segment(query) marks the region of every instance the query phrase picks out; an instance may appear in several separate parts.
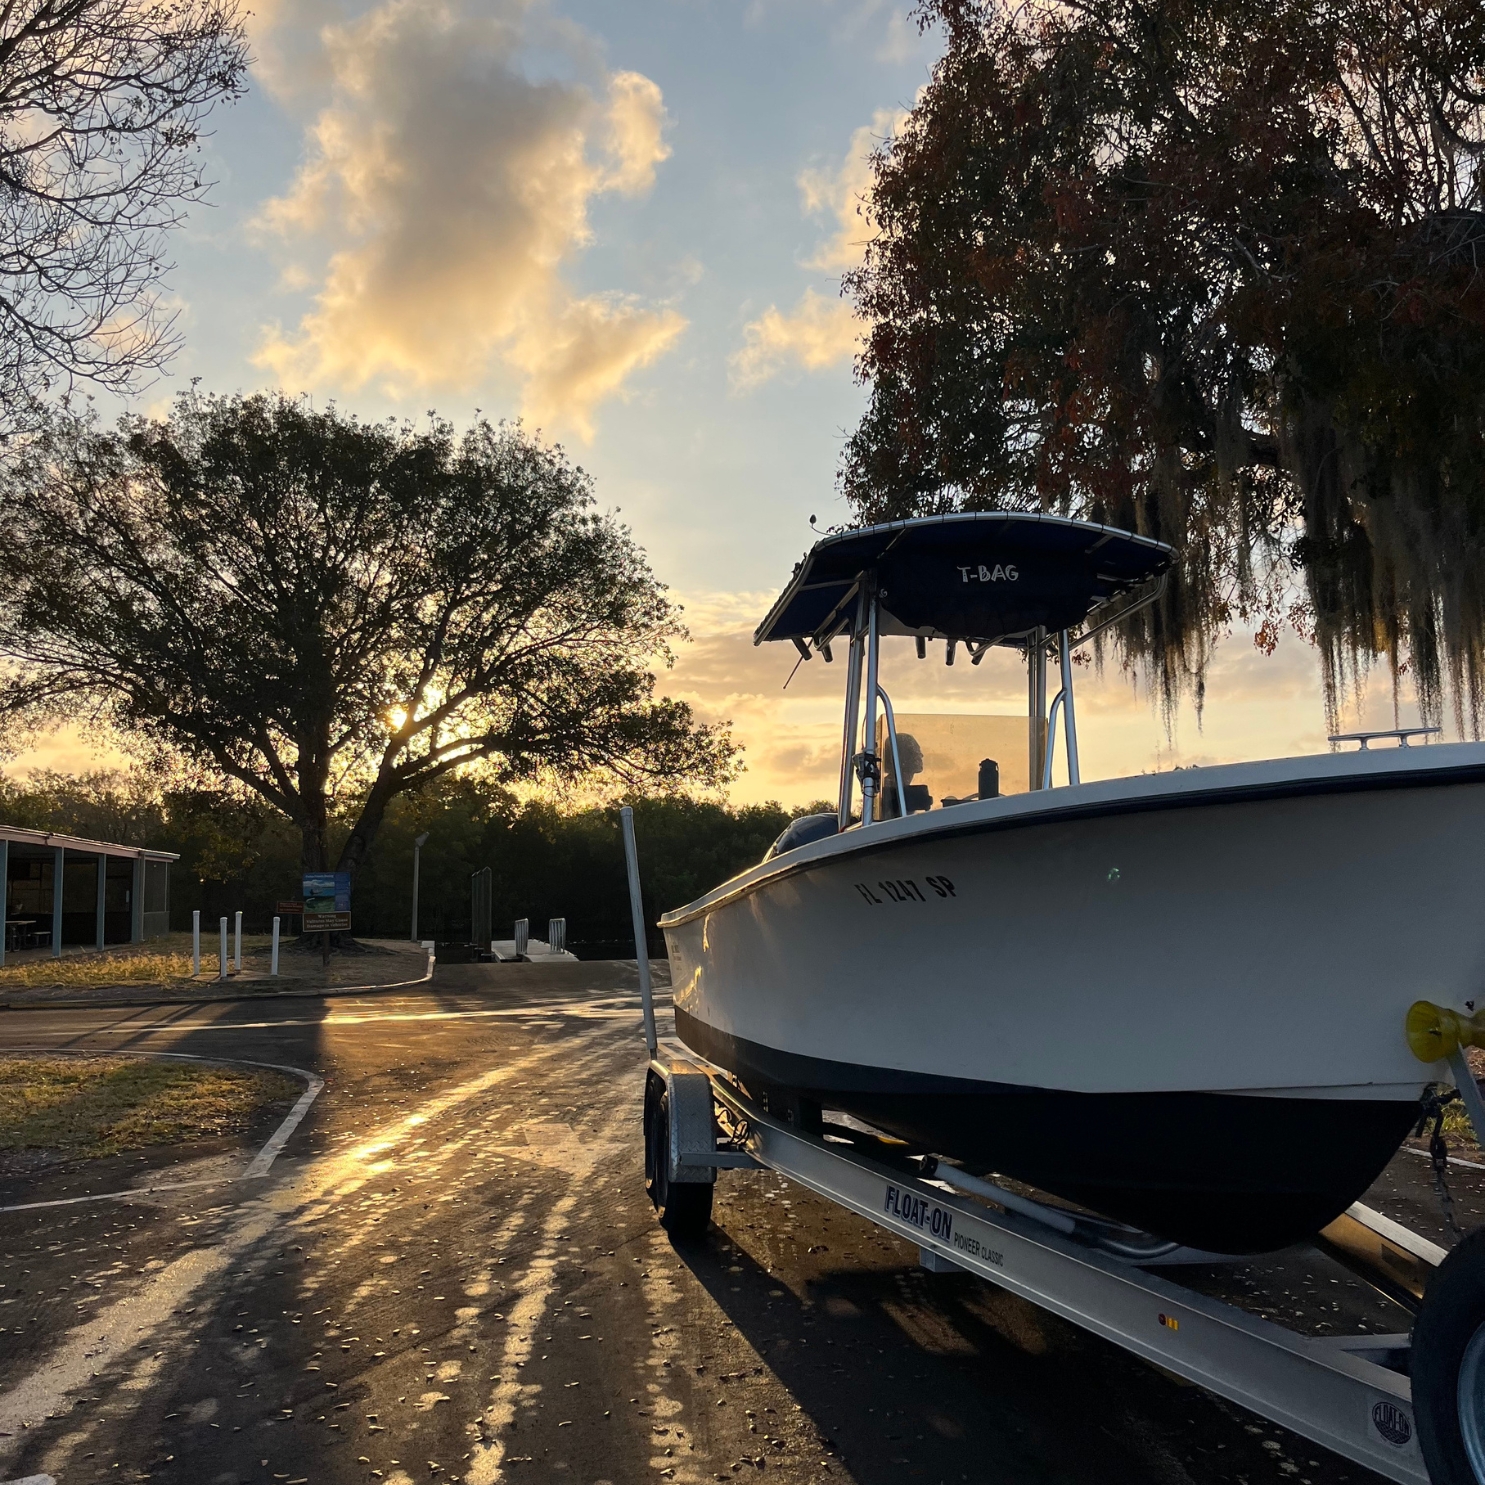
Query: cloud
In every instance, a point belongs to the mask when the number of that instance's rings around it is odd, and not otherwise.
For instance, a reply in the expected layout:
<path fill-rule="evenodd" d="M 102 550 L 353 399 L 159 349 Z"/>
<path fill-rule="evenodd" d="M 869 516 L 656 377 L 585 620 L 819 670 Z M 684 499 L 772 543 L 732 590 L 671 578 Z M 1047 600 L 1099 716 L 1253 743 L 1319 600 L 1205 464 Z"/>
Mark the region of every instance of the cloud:
<path fill-rule="evenodd" d="M 792 364 L 807 371 L 824 370 L 852 359 L 857 349 L 862 329 L 849 304 L 807 288 L 795 307 L 786 313 L 771 304 L 762 316 L 744 326 L 744 343 L 729 360 L 733 390 L 744 391 L 762 384 Z M 805 263 L 808 268 L 837 273 L 859 266 L 873 229 L 869 206 L 871 179 L 870 156 L 877 146 L 896 132 L 907 115 L 901 110 L 879 109 L 870 123 L 855 130 L 843 161 L 827 169 L 812 167 L 801 172 L 797 181 L 805 214 L 830 219 L 834 230 Z"/>
<path fill-rule="evenodd" d="M 793 310 L 786 314 L 771 304 L 761 317 L 744 326 L 744 344 L 730 357 L 731 381 L 735 390 L 747 390 L 763 383 L 792 363 L 808 371 L 822 370 L 852 358 L 857 347 L 861 326 L 848 302 L 826 299 L 812 289 L 807 289 Z"/>
<path fill-rule="evenodd" d="M 835 219 L 835 232 L 805 264 L 810 267 L 838 273 L 858 266 L 873 231 L 869 207 L 871 177 L 870 156 L 882 142 L 893 137 L 907 116 L 905 110 L 878 109 L 870 123 L 854 131 L 844 160 L 832 169 L 807 168 L 797 178 L 805 213 Z"/>
<path fill-rule="evenodd" d="M 889 15 L 885 37 L 875 53 L 876 59 L 883 62 L 900 63 L 908 60 L 922 47 L 922 39 L 918 29 L 905 11 L 893 10 Z"/>
<path fill-rule="evenodd" d="M 590 242 L 589 205 L 604 193 L 636 198 L 648 191 L 669 151 L 662 91 L 640 73 L 605 71 L 589 38 L 572 26 L 539 28 L 532 7 L 514 0 L 474 8 L 460 0 L 386 0 L 354 20 L 314 20 L 309 34 L 275 46 L 270 83 L 300 98 L 308 87 L 323 100 L 305 128 L 305 161 L 287 193 L 265 204 L 259 225 L 301 253 L 320 254 L 313 307 L 292 330 L 269 328 L 256 358 L 291 389 L 358 388 L 375 379 L 395 397 L 434 387 L 470 391 L 494 371 L 516 378 L 525 417 L 566 425 L 591 438 L 593 409 L 674 343 L 686 323 L 673 308 L 616 291 L 579 295 L 563 272 Z M 536 76 L 529 58 L 538 52 L 557 56 L 563 77 Z M 285 7 L 280 23 L 295 24 L 298 13 Z M 302 59 L 306 48 L 318 58 L 319 72 Z"/>
<path fill-rule="evenodd" d="M 680 594 L 693 641 L 678 648 L 676 666 L 662 678 L 665 693 L 688 701 L 705 721 L 729 720 L 745 749 L 746 772 L 730 792 L 736 803 L 778 799 L 792 805 L 836 794 L 844 679 L 844 643 L 836 646 L 833 665 L 816 658 L 795 668 L 797 654 L 785 642 L 754 646 L 751 633 L 776 597 L 775 592 Z M 1089 781 L 1175 767 L 1321 753 L 1327 751 L 1318 662 L 1314 649 L 1287 635 L 1271 657 L 1254 649 L 1251 635 L 1238 630 L 1217 645 L 1209 672 L 1204 722 L 1200 728 L 1189 702 L 1180 706 L 1175 736 L 1168 739 L 1148 685 L 1133 686 L 1111 655 L 1105 669 L 1078 666 L 1075 679 L 1082 776 Z M 918 661 L 911 641 L 898 638 L 883 643 L 882 682 L 898 711 L 1026 716 L 1026 682 L 1022 660 L 1012 649 L 994 649 L 979 666 L 969 665 L 961 647 L 954 668 L 945 668 L 943 644 L 930 646 L 927 660 Z M 1362 727 L 1392 727 L 1391 697 L 1384 675 L 1378 675 L 1347 724 Z M 1410 725 L 1416 712 L 1407 706 L 1400 725 Z"/>

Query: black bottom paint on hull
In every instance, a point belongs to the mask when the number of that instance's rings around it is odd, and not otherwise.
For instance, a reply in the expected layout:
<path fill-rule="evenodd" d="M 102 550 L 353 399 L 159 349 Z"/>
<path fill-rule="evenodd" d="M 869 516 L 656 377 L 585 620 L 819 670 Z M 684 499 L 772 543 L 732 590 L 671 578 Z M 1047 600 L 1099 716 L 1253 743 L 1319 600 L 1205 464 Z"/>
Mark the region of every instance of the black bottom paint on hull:
<path fill-rule="evenodd" d="M 972 1172 L 996 1171 L 1151 1233 L 1208 1251 L 1239 1253 L 1271 1251 L 1311 1237 L 1362 1195 L 1396 1152 L 1417 1116 L 1416 1102 L 1253 1097 L 1204 1093 L 1082 1094 L 893 1071 L 798 1056 L 730 1036 L 676 1008 L 679 1038 L 705 1059 L 729 1070 L 756 1096 L 785 1093 L 844 1111 L 925 1150 L 953 1157 Z"/>

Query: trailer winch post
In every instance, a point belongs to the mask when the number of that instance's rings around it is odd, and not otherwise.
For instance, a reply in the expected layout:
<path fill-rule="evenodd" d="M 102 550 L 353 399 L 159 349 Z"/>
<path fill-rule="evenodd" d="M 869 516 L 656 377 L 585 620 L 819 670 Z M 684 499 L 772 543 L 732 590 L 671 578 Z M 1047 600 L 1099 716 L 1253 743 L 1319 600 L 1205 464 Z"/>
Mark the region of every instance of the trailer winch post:
<path fill-rule="evenodd" d="M 632 808 L 626 805 L 620 810 L 627 869 L 633 929 L 647 1049 L 652 1059 L 658 1052 L 658 1043 L 654 1015 L 652 989 L 645 930 Z"/>

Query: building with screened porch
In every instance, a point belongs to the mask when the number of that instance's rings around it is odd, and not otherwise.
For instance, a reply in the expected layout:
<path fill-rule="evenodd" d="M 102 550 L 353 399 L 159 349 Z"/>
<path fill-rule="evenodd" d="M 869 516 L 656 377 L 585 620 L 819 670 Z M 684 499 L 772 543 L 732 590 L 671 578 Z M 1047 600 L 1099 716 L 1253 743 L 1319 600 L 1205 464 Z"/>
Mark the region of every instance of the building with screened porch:
<path fill-rule="evenodd" d="M 43 949 L 59 957 L 66 948 L 101 948 L 164 936 L 169 930 L 169 875 L 176 854 L 0 824 L 0 879 L 4 884 L 4 935 L 0 942 L 0 966 L 8 955 Z"/>

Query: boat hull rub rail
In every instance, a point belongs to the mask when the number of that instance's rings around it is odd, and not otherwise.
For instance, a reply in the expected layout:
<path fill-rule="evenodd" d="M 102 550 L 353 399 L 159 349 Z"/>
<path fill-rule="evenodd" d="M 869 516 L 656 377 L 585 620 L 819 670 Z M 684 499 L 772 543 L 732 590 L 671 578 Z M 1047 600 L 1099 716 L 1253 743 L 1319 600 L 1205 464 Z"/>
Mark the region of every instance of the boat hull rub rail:
<path fill-rule="evenodd" d="M 884 1168 L 852 1149 L 834 1147 L 773 1120 L 721 1079 L 708 1079 L 717 1100 L 747 1122 L 746 1148 L 757 1162 L 919 1246 L 920 1251 L 992 1282 L 1164 1368 L 1394 1481 L 1429 1485 L 1414 1422 L 1409 1378 L 1365 1356 L 1370 1353 L 1395 1364 L 1407 1341 L 1402 1336 L 1308 1339 L 1222 1302 L 1197 1294 L 1011 1212 L 997 1212 L 921 1180 Z"/>

